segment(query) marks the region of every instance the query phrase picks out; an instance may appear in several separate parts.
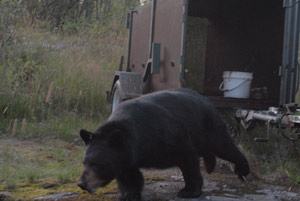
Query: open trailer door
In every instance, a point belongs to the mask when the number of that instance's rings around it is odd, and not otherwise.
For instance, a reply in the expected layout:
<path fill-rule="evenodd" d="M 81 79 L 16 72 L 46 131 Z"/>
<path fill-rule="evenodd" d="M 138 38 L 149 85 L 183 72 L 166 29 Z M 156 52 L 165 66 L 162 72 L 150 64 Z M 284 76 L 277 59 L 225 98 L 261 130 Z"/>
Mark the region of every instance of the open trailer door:
<path fill-rule="evenodd" d="M 184 50 L 185 52 L 184 43 L 185 19 L 187 8 L 187 0 L 153 0 L 154 9 L 153 12 L 152 24 L 151 28 L 152 30 L 152 34 L 150 37 L 150 43 L 154 44 L 158 44 L 160 48 L 160 56 L 159 69 L 156 68 L 151 71 L 152 75 L 149 77 L 152 91 L 162 90 L 164 89 L 181 87 L 183 66 L 184 62 Z M 150 51 L 150 56 L 154 58 L 155 56 Z M 153 48 L 152 51 L 156 51 Z"/>
<path fill-rule="evenodd" d="M 282 65 L 280 69 L 281 82 L 280 97 L 280 105 L 291 103 L 295 101 L 295 97 L 299 87 L 299 65 L 298 60 L 299 38 L 299 29 L 300 5 L 299 0 L 284 0 L 285 16 L 285 20 L 283 52 L 283 58 Z"/>
<path fill-rule="evenodd" d="M 128 59 L 127 70 L 129 72 L 135 72 L 141 74 L 143 82 L 143 93 L 148 93 L 165 89 L 182 87 L 182 74 L 183 68 L 185 47 L 184 49 L 185 22 L 187 10 L 187 0 L 152 0 L 152 2 L 137 8 L 131 12 L 131 17 L 129 37 Z"/>
<path fill-rule="evenodd" d="M 300 5 L 299 0 L 283 0 L 283 6 L 285 11 L 284 32 L 283 50 L 282 61 L 282 66 L 280 67 L 279 74 L 281 78 L 280 97 L 280 101 L 279 103 L 281 107 L 271 107 L 267 110 L 245 110 L 241 109 L 236 111 L 236 117 L 240 119 L 244 128 L 251 128 L 251 124 L 259 122 L 267 124 L 267 136 L 263 138 L 255 138 L 255 142 L 268 142 L 270 137 L 270 130 L 271 126 L 275 126 L 280 134 L 287 139 L 292 141 L 296 141 L 300 140 L 300 116 L 297 111 L 298 105 L 294 103 L 299 86 L 299 64 L 298 60 L 299 40 Z"/>

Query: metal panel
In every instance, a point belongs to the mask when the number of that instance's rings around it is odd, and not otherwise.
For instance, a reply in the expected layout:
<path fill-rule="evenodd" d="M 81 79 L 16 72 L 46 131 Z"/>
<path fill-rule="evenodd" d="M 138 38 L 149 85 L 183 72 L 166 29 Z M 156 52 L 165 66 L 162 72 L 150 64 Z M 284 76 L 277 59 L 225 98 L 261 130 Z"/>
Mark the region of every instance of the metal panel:
<path fill-rule="evenodd" d="M 153 42 L 161 44 L 160 67 L 160 74 L 151 74 L 151 85 L 152 91 L 162 90 L 163 89 L 180 87 L 179 73 L 181 72 L 181 66 L 180 59 L 183 53 L 183 49 L 182 45 L 184 27 L 183 18 L 185 11 L 184 0 L 156 0 L 155 20 L 154 35 L 154 40 Z"/>
<path fill-rule="evenodd" d="M 150 32 L 149 45 L 150 49 L 149 47 L 149 57 L 152 58 L 152 46 L 154 39 L 155 22 L 155 18 L 156 6 L 156 1 L 158 0 L 152 0 L 152 5 L 151 20 Z"/>
<path fill-rule="evenodd" d="M 130 72 L 117 72 L 116 71 L 115 76 L 118 76 L 118 80 L 120 81 L 121 97 L 121 99 L 125 99 L 134 98 L 140 96 L 142 93 L 142 77 L 140 73 Z M 111 93 L 113 93 L 112 91 Z"/>
<path fill-rule="evenodd" d="M 299 10 L 300 6 L 299 0 L 284 0 L 285 14 L 285 21 L 284 44 L 282 65 L 280 72 L 281 78 L 280 103 L 280 105 L 291 103 L 295 101 L 295 97 L 298 90 L 299 69 L 298 62 L 298 56 L 299 34 L 299 20 L 300 14 Z"/>
<path fill-rule="evenodd" d="M 148 59 L 149 59 L 149 42 L 150 34 L 151 12 L 151 4 L 147 4 L 141 7 L 140 7 L 135 10 L 136 11 L 133 15 L 132 26 L 131 43 L 131 47 L 129 61 L 129 67 L 130 71 L 136 72 L 140 72 L 142 75 L 144 72 L 144 68 L 146 67 Z"/>
<path fill-rule="evenodd" d="M 132 39 L 133 23 L 134 13 L 135 13 L 137 12 L 132 9 L 131 10 L 127 17 L 127 28 L 129 28 L 128 45 L 128 53 L 127 58 L 131 58 L 131 53 Z M 130 71 L 130 59 L 128 59 L 127 62 L 127 66 L 126 70 L 127 72 Z"/>
<path fill-rule="evenodd" d="M 159 74 L 160 72 L 160 59 L 161 45 L 158 43 L 153 43 L 152 46 L 152 63 L 151 74 Z"/>
<path fill-rule="evenodd" d="M 246 99 L 226 98 L 218 96 L 208 96 L 208 99 L 212 102 L 215 107 L 221 110 L 228 109 L 233 109 L 231 108 L 237 109 L 241 108 L 246 109 L 265 110 L 267 110 L 270 106 L 278 104 L 277 103 L 277 102 L 273 100 L 262 100 Z"/>
<path fill-rule="evenodd" d="M 185 74 L 184 78 L 187 87 L 197 91 L 200 93 L 204 92 L 205 65 L 207 45 L 207 34 L 209 25 L 209 21 L 207 18 L 193 17 L 188 16 L 187 20 L 186 39 L 186 46 L 185 69 Z"/>

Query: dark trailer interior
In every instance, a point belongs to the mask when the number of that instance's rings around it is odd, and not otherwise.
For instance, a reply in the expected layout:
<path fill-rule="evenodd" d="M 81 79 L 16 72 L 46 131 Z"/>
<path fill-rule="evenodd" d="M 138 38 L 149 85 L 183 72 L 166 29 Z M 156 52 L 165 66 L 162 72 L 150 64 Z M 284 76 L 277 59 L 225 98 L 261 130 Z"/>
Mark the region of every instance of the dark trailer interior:
<path fill-rule="evenodd" d="M 229 106 L 234 102 L 247 105 L 253 107 L 268 105 L 278 105 L 280 96 L 280 83 L 279 68 L 282 64 L 284 27 L 284 18 L 285 14 L 282 0 L 228 0 L 224 1 L 216 0 L 190 0 L 188 5 L 186 41 L 186 53 L 185 78 L 187 86 L 192 88 L 207 96 L 211 97 L 214 102 L 218 102 L 219 106 Z M 252 93 L 250 100 L 239 100 L 223 98 L 223 92 L 218 89 L 223 80 L 222 75 L 224 71 L 234 71 L 253 72 L 252 88 L 261 89 L 265 87 L 266 91 L 260 93 L 268 93 L 254 98 Z"/>
<path fill-rule="evenodd" d="M 298 90 L 299 81 L 298 58 L 299 24 L 299 0 L 152 0 L 152 2 L 131 11 L 128 20 L 129 35 L 127 63 L 126 72 L 121 70 L 116 72 L 113 83 L 111 93 L 112 100 L 124 100 L 148 93 L 165 89 L 183 87 L 191 88 L 208 97 L 217 108 L 224 109 L 242 108 L 247 109 L 264 110 L 271 106 L 278 107 L 295 101 L 295 96 Z M 249 87 L 250 95 L 246 97 L 240 98 L 229 96 L 224 96 L 221 84 L 224 80 L 223 72 L 251 72 L 251 87 Z M 119 96 L 115 91 L 120 91 Z"/>

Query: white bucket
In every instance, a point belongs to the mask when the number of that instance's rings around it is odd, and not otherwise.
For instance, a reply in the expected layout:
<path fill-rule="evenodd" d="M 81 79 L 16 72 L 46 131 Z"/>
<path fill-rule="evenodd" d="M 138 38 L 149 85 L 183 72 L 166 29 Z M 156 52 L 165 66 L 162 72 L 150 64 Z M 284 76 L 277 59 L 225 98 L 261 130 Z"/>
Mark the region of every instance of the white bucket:
<path fill-rule="evenodd" d="M 253 73 L 245 72 L 230 71 L 226 71 L 224 72 L 223 73 L 223 82 L 220 84 L 219 89 L 224 92 L 224 97 L 239 98 L 249 98 L 250 96 L 251 83 L 253 78 Z"/>

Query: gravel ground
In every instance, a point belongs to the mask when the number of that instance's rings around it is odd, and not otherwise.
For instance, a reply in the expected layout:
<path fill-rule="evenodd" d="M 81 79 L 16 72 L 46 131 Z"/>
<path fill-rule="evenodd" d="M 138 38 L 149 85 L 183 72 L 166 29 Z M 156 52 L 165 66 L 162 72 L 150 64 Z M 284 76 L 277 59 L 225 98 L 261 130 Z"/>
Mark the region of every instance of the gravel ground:
<path fill-rule="evenodd" d="M 183 201 L 187 200 L 196 201 L 208 200 L 215 201 L 270 201 L 285 200 L 300 201 L 300 193 L 296 186 L 270 184 L 260 179 L 255 178 L 250 174 L 248 181 L 244 182 L 239 180 L 236 175 L 234 175 L 228 166 L 219 165 L 214 173 L 209 175 L 204 172 L 203 167 L 201 171 L 203 174 L 204 179 L 203 194 L 200 198 L 194 199 L 181 199 L 175 196 L 177 193 L 184 185 L 183 179 L 179 170 L 175 168 L 161 171 L 153 170 L 148 170 L 144 171 L 145 176 L 146 174 L 162 176 L 165 180 L 157 181 L 147 180 L 144 188 L 143 195 L 144 200 L 158 200 L 179 201 Z"/>

